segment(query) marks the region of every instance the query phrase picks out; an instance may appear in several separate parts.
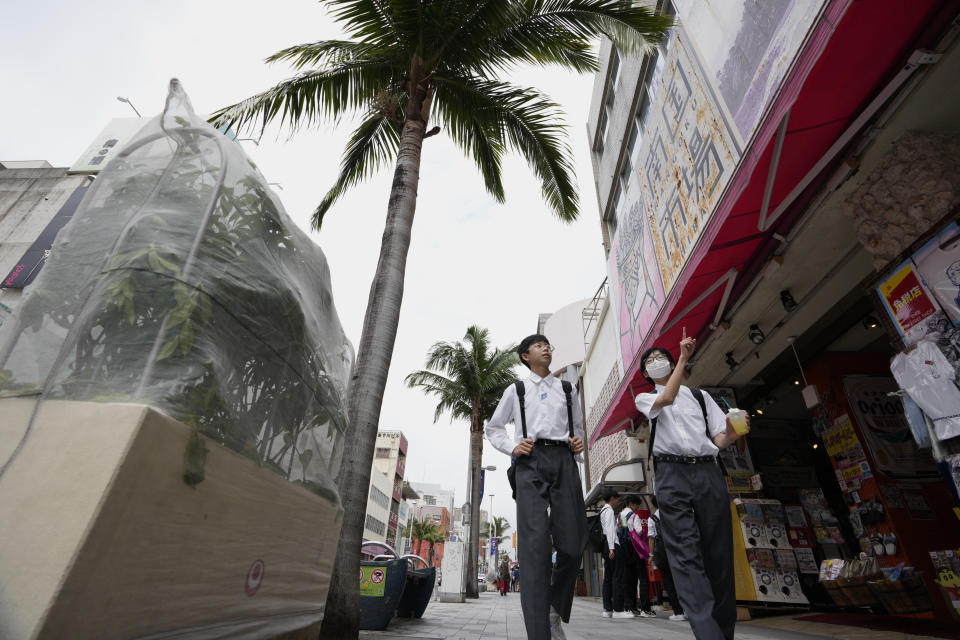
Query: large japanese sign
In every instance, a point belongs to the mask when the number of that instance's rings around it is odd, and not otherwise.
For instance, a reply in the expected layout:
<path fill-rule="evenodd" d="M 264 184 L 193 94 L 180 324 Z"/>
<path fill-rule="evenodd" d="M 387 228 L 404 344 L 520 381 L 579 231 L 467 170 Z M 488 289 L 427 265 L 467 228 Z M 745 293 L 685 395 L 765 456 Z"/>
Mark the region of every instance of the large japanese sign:
<path fill-rule="evenodd" d="M 638 114 L 642 127 L 640 145 L 616 215 L 617 225 L 608 264 L 611 292 L 616 302 L 622 359 L 629 367 L 704 229 L 716 209 L 744 151 L 819 14 L 823 2 L 792 0 L 765 3 L 743 0 L 674 0 L 678 23 L 658 55 L 649 84 L 645 113 Z"/>

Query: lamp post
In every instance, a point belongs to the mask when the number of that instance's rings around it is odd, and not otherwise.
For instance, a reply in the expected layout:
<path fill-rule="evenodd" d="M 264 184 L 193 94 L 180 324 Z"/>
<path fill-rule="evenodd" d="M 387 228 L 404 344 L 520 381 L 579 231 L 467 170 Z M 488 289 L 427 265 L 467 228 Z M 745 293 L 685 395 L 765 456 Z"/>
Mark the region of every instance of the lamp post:
<path fill-rule="evenodd" d="M 119 96 L 116 99 L 121 102 L 127 103 L 135 112 L 140 119 L 142 116 L 129 99 L 125 97 Z"/>

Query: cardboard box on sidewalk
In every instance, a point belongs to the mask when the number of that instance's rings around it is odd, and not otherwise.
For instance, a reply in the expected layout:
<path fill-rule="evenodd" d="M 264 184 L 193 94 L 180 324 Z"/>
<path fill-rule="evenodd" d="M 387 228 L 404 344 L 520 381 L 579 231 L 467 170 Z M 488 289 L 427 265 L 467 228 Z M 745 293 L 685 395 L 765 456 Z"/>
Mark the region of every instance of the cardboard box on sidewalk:
<path fill-rule="evenodd" d="M 343 512 L 335 496 L 324 497 L 290 482 L 247 458 L 208 440 L 204 480 L 192 488 L 183 481 L 184 459 L 191 428 L 143 405 L 44 400 L 20 449 L 0 479 L 0 638 L 113 638 L 150 637 L 233 638 L 273 637 L 315 625 L 322 617 Z M 32 398 L 0 399 L 0 464 L 6 463 L 20 443 L 35 407 Z"/>

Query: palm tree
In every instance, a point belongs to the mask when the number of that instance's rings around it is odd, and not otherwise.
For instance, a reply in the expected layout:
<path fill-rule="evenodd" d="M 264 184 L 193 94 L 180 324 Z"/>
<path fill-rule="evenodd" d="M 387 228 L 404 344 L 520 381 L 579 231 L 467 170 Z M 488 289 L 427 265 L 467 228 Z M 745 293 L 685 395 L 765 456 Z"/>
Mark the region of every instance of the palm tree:
<path fill-rule="evenodd" d="M 429 535 L 428 541 L 431 543 L 429 564 L 434 567 L 436 544 L 445 542 L 446 538 L 441 530 L 435 526 L 434 531 Z"/>
<path fill-rule="evenodd" d="M 492 415 L 503 392 L 514 380 L 513 368 L 518 362 L 514 345 L 490 351 L 488 331 L 473 325 L 467 329 L 463 343 L 436 342 L 429 351 L 426 363 L 427 369 L 411 373 L 405 379 L 410 388 L 419 387 L 429 394 L 436 395 L 440 400 L 435 410 L 434 421 L 438 420 L 441 414 L 449 411 L 452 419 L 465 419 L 470 421 L 470 439 L 469 468 L 471 472 L 470 523 L 470 537 L 467 548 L 478 549 L 480 529 L 479 521 L 483 435 L 483 425 Z M 476 575 L 476 559 L 474 553 L 468 553 L 466 576 Z M 478 597 L 476 581 L 468 578 L 466 588 L 468 597 Z"/>
<path fill-rule="evenodd" d="M 497 539 L 498 544 L 504 542 L 509 536 L 503 535 L 512 528 L 506 517 L 493 516 L 492 533 L 493 537 Z M 488 522 L 483 522 L 480 528 L 482 537 L 490 538 L 491 534 L 491 524 Z"/>
<path fill-rule="evenodd" d="M 562 67 L 580 73 L 596 71 L 599 67 L 592 43 L 599 35 L 608 35 L 623 50 L 636 53 L 650 48 L 668 29 L 672 20 L 624 0 L 324 0 L 334 18 L 341 22 L 352 40 L 329 40 L 293 46 L 268 57 L 268 62 L 289 61 L 300 73 L 267 90 L 219 111 L 211 119 L 239 131 L 279 121 L 295 129 L 358 112 L 363 116 L 344 150 L 339 176 L 314 212 L 312 223 L 318 229 L 327 211 L 345 191 L 391 161 L 395 166 L 379 260 L 370 292 L 347 406 L 354 445 L 345 450 L 337 480 L 345 516 L 323 620 L 323 637 L 356 639 L 359 621 L 358 571 L 368 485 L 382 400 L 399 321 L 405 266 L 416 205 L 423 140 L 444 130 L 476 163 L 488 190 L 499 203 L 505 200 L 501 174 L 503 155 L 512 150 L 523 155 L 540 182 L 545 201 L 562 221 L 572 221 L 579 211 L 570 150 L 557 106 L 538 90 L 516 86 L 501 79 L 520 63 Z M 427 131 L 432 117 L 441 124 Z"/>
<path fill-rule="evenodd" d="M 429 520 L 425 519 L 420 521 L 413 520 L 411 530 L 411 539 L 418 542 L 430 541 L 438 531 L 436 524 Z M 412 545 L 417 549 L 418 555 L 421 550 L 418 545 Z"/>

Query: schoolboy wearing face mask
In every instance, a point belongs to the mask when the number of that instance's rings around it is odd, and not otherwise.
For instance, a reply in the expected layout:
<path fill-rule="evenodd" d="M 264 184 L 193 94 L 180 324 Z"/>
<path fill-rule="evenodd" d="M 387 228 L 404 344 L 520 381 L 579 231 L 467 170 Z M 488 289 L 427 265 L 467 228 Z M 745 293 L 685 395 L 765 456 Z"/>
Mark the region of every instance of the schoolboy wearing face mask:
<path fill-rule="evenodd" d="M 733 640 L 736 612 L 731 516 L 728 492 L 723 474 L 716 460 L 719 450 L 727 447 L 741 437 L 709 394 L 696 393 L 682 384 L 685 369 L 697 341 L 684 337 L 680 344 L 680 358 L 676 363 L 667 348 L 657 347 L 650 348 L 641 357 L 643 375 L 655 387 L 654 391 L 637 395 L 634 401 L 637 407 L 656 427 L 652 450 L 655 472 L 655 490 L 660 509 L 659 534 L 665 547 L 679 599 L 698 640 Z"/>

